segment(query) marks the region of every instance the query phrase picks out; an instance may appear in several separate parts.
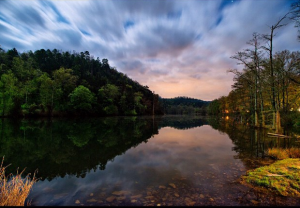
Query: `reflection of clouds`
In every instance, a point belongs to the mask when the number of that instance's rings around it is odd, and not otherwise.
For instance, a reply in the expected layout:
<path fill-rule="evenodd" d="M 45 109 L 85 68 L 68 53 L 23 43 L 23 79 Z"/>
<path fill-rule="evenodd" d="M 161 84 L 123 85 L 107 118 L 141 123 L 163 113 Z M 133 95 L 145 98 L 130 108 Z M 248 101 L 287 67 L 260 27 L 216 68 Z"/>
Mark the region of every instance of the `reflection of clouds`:
<path fill-rule="evenodd" d="M 0 25 L 2 38 L 1 47 L 5 49 L 16 47 L 20 51 L 36 50 L 41 48 L 50 49 L 59 49 L 78 52 L 87 50 L 96 57 L 109 59 L 110 63 L 118 69 L 143 85 L 147 85 L 163 97 L 172 97 L 184 95 L 205 100 L 210 100 L 226 94 L 231 90 L 232 76 L 225 73 L 229 69 L 238 67 L 234 61 L 230 59 L 232 55 L 246 47 L 246 42 L 251 39 L 253 32 L 264 33 L 269 33 L 269 27 L 273 24 L 290 9 L 290 1 L 275 0 L 247 1 L 236 1 L 228 3 L 223 0 L 204 1 L 192 0 L 188 1 L 132 0 L 122 1 L 118 0 L 108 1 L 97 0 L 93 1 L 0 1 Z M 286 49 L 298 50 L 297 31 L 292 23 L 278 32 L 274 40 L 274 51 Z M 162 82 L 157 82 L 157 78 L 161 78 L 166 82 L 172 82 L 175 78 L 179 83 L 168 88 L 158 86 Z M 216 83 L 222 81 L 222 88 Z M 188 81 L 190 87 L 185 86 Z"/>
<path fill-rule="evenodd" d="M 113 161 L 108 162 L 104 171 L 99 170 L 87 172 L 84 178 L 77 178 L 74 176 L 61 178 L 57 178 L 51 181 L 44 181 L 38 182 L 35 189 L 33 190 L 32 197 L 38 197 L 34 200 L 43 201 L 52 197 L 52 193 L 68 193 L 64 200 L 63 204 L 70 204 L 74 203 L 74 196 L 81 194 L 88 196 L 88 194 L 102 188 L 108 188 L 107 192 L 110 193 L 116 189 L 121 190 L 142 191 L 148 186 L 153 186 L 166 185 L 171 182 L 173 177 L 186 177 L 190 184 L 193 184 L 192 177 L 195 173 L 211 171 L 209 164 L 214 164 L 214 166 L 230 164 L 233 160 L 234 152 L 230 151 L 233 145 L 227 135 L 221 135 L 218 131 L 207 125 L 201 126 L 202 127 L 185 130 L 177 130 L 170 127 L 161 128 L 159 134 L 150 139 L 147 143 L 143 143 L 134 148 L 129 149 L 125 154 L 115 157 Z M 38 191 L 47 187 L 56 191 L 52 192 L 44 192 Z M 220 173 L 218 168 L 215 173 Z"/>

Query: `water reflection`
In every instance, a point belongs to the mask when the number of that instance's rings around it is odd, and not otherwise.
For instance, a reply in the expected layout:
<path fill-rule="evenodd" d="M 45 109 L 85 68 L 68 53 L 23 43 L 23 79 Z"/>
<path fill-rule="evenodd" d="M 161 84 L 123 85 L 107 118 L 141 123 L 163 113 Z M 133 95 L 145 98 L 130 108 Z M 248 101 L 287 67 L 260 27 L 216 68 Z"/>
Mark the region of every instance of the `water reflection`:
<path fill-rule="evenodd" d="M 1 127 L 0 154 L 5 156 L 5 161 L 13 164 L 9 170 L 13 172 L 18 167 L 22 168 L 27 167 L 27 172 L 32 172 L 38 167 L 38 176 L 42 178 L 35 186 L 29 197 L 34 205 L 165 205 L 251 205 L 256 204 L 263 205 L 300 204 L 296 199 L 267 196 L 252 191 L 238 183 L 238 179 L 251 167 L 261 165 L 253 159 L 263 159 L 266 148 L 275 145 L 297 145 L 291 140 L 284 142 L 271 138 L 265 137 L 266 132 L 255 130 L 229 122 L 210 118 L 168 116 L 170 117 L 119 117 L 84 119 L 28 120 L 17 121 L 1 120 Z"/>

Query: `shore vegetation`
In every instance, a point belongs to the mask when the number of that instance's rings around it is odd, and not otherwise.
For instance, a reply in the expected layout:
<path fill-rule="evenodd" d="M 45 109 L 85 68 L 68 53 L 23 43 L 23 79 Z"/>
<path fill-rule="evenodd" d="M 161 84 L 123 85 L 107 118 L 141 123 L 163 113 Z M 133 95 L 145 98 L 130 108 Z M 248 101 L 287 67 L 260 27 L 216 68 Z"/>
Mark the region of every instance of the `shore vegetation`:
<path fill-rule="evenodd" d="M 0 206 L 19 206 L 30 205 L 30 201 L 25 202 L 33 186 L 37 180 L 34 173 L 34 175 L 32 179 L 31 179 L 28 174 L 25 178 L 21 175 L 24 171 L 24 170 L 20 173 L 16 172 L 18 173 L 16 175 L 10 174 L 6 175 L 6 171 L 5 171 L 8 166 L 3 166 L 4 157 L 3 159 L 0 168 Z"/>

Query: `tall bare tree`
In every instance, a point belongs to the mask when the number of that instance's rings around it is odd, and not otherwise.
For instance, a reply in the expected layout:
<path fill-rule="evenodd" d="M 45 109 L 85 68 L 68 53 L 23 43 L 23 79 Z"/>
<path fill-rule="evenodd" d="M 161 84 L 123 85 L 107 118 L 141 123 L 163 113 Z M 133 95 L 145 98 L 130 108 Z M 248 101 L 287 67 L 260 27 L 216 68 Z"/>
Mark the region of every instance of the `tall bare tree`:
<path fill-rule="evenodd" d="M 275 31 L 280 28 L 287 25 L 289 23 L 284 23 L 282 22 L 286 19 L 290 12 L 286 14 L 274 24 L 275 25 L 270 26 L 270 34 L 265 34 L 261 37 L 267 41 L 267 46 L 262 46 L 262 48 L 266 50 L 268 52 L 269 56 L 269 61 L 271 88 L 271 100 L 273 112 L 273 124 L 272 128 L 276 130 L 277 134 L 279 132 L 281 128 L 280 123 L 280 116 L 278 103 L 276 103 L 275 84 L 274 72 L 273 57 L 273 42 L 275 35 Z"/>

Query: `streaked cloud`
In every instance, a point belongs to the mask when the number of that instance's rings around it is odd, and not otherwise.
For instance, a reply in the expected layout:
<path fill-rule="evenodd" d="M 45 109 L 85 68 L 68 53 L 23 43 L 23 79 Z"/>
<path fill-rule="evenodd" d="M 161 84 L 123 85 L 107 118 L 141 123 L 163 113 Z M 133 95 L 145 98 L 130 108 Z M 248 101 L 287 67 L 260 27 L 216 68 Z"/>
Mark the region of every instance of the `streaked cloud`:
<path fill-rule="evenodd" d="M 211 100 L 227 94 L 231 89 L 233 75 L 225 72 L 229 69 L 237 67 L 236 62 L 229 57 L 247 46 L 246 42 L 251 39 L 253 32 L 268 33 L 269 27 L 276 22 L 288 11 L 293 0 L 151 0 L 114 0 L 42 1 L 0 0 L 0 15 L 1 47 L 7 50 L 16 47 L 20 52 L 41 49 L 59 49 L 71 51 L 89 51 L 94 57 L 107 58 L 111 66 L 115 67 L 120 71 L 164 97 L 168 98 L 182 95 L 207 100 Z M 274 51 L 285 50 L 299 50 L 299 43 L 297 39 L 297 30 L 292 22 L 278 31 L 274 41 Z"/>

